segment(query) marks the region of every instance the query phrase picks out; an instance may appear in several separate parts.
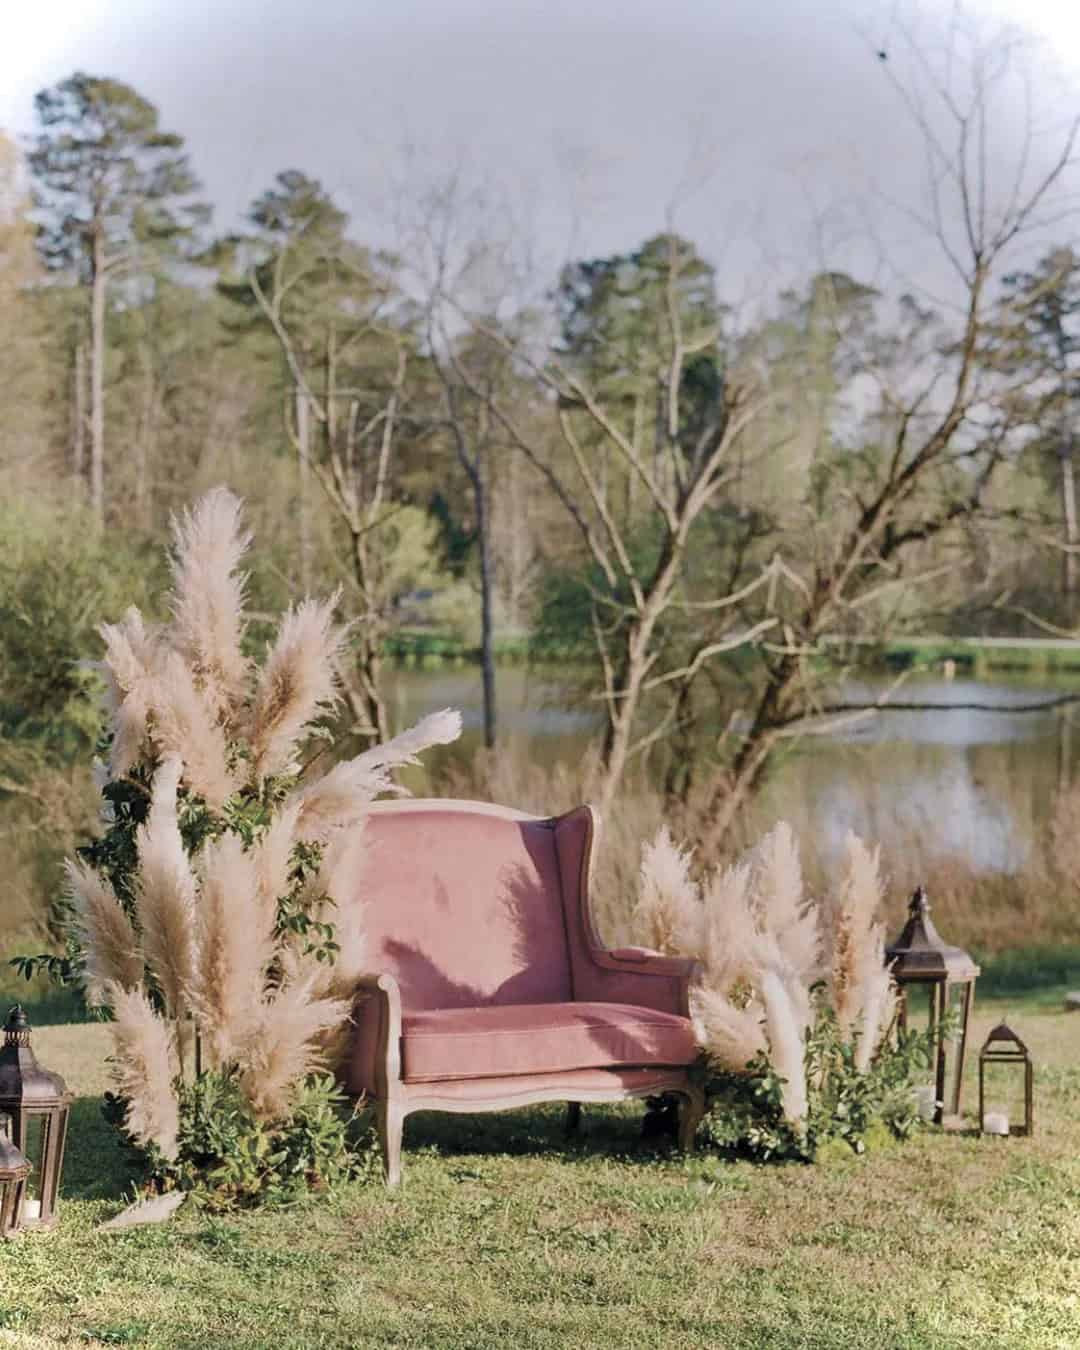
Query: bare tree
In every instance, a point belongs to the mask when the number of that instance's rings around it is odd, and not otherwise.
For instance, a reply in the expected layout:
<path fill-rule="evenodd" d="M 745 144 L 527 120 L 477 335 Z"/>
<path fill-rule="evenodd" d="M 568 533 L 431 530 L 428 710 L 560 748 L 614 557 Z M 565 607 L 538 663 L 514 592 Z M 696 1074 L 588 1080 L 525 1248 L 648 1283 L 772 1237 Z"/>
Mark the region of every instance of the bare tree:
<path fill-rule="evenodd" d="M 567 514 L 598 577 L 589 587 L 590 625 L 602 682 L 600 693 L 605 720 L 598 791 L 601 810 L 607 810 L 631 761 L 667 736 L 680 709 L 680 691 L 719 655 L 755 641 L 778 622 L 766 614 L 748 625 L 735 615 L 739 604 L 768 585 L 770 568 L 732 591 L 721 585 L 709 600 L 689 601 L 684 586 L 691 532 L 697 522 L 729 492 L 741 468 L 735 449 L 764 404 L 750 372 L 725 371 L 688 437 L 686 411 L 689 359 L 700 352 L 717 350 L 722 336 L 716 328 L 688 335 L 678 297 L 685 245 L 673 236 L 667 242 L 665 297 L 658 316 L 665 359 L 655 370 L 656 414 L 647 437 L 641 417 L 629 431 L 610 402 L 556 350 L 537 360 L 524 344 L 481 318 L 467 316 L 473 332 L 505 348 L 538 381 L 542 405 L 529 410 L 508 403 L 459 361 L 453 367 L 458 380 L 501 426 L 511 445 L 529 461 Z M 665 619 L 688 603 L 700 618 L 731 612 L 731 623 L 679 653 L 675 663 L 662 631 Z M 616 508 L 601 468 L 608 460 L 618 464 L 637 491 L 629 514 Z M 634 544 L 644 513 L 657 541 L 646 557 Z"/>
<path fill-rule="evenodd" d="M 824 640 L 831 634 L 858 631 L 872 612 L 882 613 L 957 568 L 947 544 L 963 545 L 962 531 L 993 520 L 989 488 L 1006 460 L 1014 423 L 1008 397 L 980 361 L 980 349 L 995 317 L 996 288 L 1013 250 L 1069 217 L 1068 177 L 1074 166 L 1080 116 L 1058 124 L 1052 144 L 1039 144 L 1039 124 L 1030 100 L 1032 73 L 1022 62 L 1022 50 L 1009 35 L 988 44 L 963 24 L 953 23 L 944 47 L 932 58 L 913 36 L 906 35 L 907 75 L 898 75 L 894 52 L 882 68 L 909 116 L 925 153 L 925 209 L 906 209 L 945 258 L 960 297 L 959 320 L 947 341 L 930 350 L 906 380 L 872 349 L 862 361 L 862 373 L 875 381 L 880 395 L 881 431 L 875 453 L 861 456 L 847 479 L 805 519 L 810 539 L 797 570 L 785 552 L 787 579 L 781 610 L 783 643 L 762 647 L 763 679 L 726 773 L 716 779 L 702 835 L 705 846 L 719 849 L 740 807 L 759 784 L 776 746 L 790 737 L 831 728 L 832 709 L 821 691 L 820 656 Z M 1027 118 L 1014 160 L 1006 166 L 994 114 L 1012 109 L 1014 88 L 1028 91 Z M 918 311 L 918 327 L 926 331 L 931 315 Z"/>

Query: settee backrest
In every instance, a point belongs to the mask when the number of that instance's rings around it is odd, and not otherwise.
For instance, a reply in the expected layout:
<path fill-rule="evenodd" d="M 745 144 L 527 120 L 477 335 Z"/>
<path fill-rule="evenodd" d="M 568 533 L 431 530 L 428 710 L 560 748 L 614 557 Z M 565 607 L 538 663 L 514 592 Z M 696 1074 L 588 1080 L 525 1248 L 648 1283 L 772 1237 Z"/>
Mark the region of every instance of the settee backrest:
<path fill-rule="evenodd" d="M 358 885 L 358 901 L 364 904 L 369 944 L 368 969 L 393 974 L 400 983 L 405 1010 L 564 1001 L 573 997 L 564 887 L 577 887 L 576 875 L 557 851 L 555 822 L 485 803 L 411 799 L 374 804 L 366 826 L 368 857 Z"/>

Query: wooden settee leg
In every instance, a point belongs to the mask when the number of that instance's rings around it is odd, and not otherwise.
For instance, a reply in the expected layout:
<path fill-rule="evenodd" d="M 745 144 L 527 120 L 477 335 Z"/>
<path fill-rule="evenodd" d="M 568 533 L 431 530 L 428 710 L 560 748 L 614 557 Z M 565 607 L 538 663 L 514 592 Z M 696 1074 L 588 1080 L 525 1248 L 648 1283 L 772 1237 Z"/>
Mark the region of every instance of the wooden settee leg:
<path fill-rule="evenodd" d="M 401 1152 L 405 1111 L 400 1103 L 390 1100 L 383 1099 L 378 1102 L 377 1117 L 377 1126 L 383 1157 L 385 1181 L 388 1187 L 397 1187 L 401 1181 Z"/>
<path fill-rule="evenodd" d="M 705 1097 L 703 1089 L 693 1086 L 684 1099 L 679 1114 L 678 1143 L 680 1149 L 685 1152 L 694 1151 L 696 1133 L 705 1113 Z"/>

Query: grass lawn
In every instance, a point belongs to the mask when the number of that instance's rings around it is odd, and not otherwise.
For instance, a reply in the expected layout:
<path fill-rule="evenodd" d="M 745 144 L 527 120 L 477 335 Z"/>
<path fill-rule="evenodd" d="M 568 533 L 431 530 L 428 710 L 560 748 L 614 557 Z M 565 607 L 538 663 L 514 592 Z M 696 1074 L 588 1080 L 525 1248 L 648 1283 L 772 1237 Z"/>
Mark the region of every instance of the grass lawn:
<path fill-rule="evenodd" d="M 460 1347 L 464 1349 L 716 1347 L 720 1350 L 845 1350 L 1080 1347 L 1080 1014 L 1063 1015 L 1058 990 L 978 1007 L 975 1046 L 1006 1011 L 1037 1060 L 1035 1139 L 1001 1140 L 927 1133 L 912 1143 L 815 1167 L 724 1164 L 704 1153 L 689 1159 L 648 1150 L 638 1139 L 638 1111 L 591 1108 L 578 1141 L 564 1142 L 560 1107 L 483 1117 L 413 1117 L 406 1125 L 406 1184 L 398 1193 L 361 1182 L 288 1211 L 214 1218 L 186 1208 L 164 1226 L 97 1234 L 94 1226 L 122 1208 L 130 1182 L 97 1102 L 106 1081 L 107 1030 L 98 1024 L 40 1026 L 34 1040 L 42 1062 L 62 1072 L 79 1096 L 72 1121 L 61 1224 L 53 1235 L 34 1235 L 0 1247 L 0 1346 L 279 1347 Z M 967 1100 L 974 1107 L 975 1075 L 969 1073 Z"/>

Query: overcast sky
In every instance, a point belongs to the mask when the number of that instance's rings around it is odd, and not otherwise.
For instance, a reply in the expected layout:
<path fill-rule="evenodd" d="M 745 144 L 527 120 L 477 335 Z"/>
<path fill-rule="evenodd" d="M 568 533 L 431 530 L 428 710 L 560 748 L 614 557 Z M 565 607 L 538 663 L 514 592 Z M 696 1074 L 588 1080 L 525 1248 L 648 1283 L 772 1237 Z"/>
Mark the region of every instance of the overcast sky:
<path fill-rule="evenodd" d="M 220 226 L 232 225 L 278 170 L 296 166 L 322 179 L 352 213 L 357 235 L 386 239 L 391 180 L 429 177 L 455 163 L 500 184 L 548 257 L 630 248 L 661 227 L 674 204 L 676 225 L 724 267 L 803 270 L 814 250 L 870 268 L 875 253 L 866 236 L 865 205 L 889 192 L 910 201 L 921 169 L 920 150 L 886 76 L 897 67 L 901 23 L 940 31 L 954 7 L 949 0 L 933 0 L 917 10 L 906 0 L 530 0 L 217 0 L 56 0 L 44 7 L 17 0 L 4 15 L 6 45 L 0 51 L 0 125 L 22 135 L 33 129 L 33 92 L 77 69 L 122 78 L 159 106 L 164 126 L 183 134 Z M 976 0 L 966 8 L 980 20 L 1018 16 L 1046 40 L 1046 59 L 1080 75 L 1080 6 L 1068 0 Z M 891 53 L 888 71 L 874 54 L 879 46 Z M 415 148 L 416 168 L 406 169 L 409 145 Z"/>

